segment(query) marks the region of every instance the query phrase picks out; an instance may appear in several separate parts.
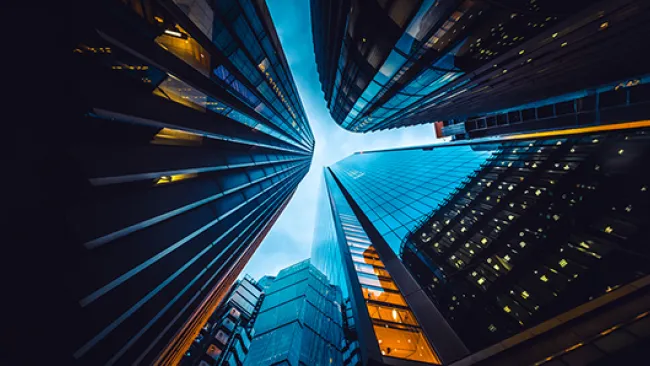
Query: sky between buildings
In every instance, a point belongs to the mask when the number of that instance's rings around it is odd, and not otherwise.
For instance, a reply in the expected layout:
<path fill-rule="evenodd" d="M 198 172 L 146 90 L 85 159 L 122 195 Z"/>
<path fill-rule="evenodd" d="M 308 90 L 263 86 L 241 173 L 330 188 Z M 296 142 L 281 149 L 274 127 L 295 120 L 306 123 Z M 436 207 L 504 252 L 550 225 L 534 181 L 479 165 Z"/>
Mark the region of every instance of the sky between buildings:
<path fill-rule="evenodd" d="M 281 269 L 309 257 L 313 238 L 316 216 L 316 209 L 322 171 L 323 167 L 331 165 L 357 151 L 369 150 L 427 144 L 435 142 L 435 135 L 431 124 L 374 133 L 361 134 L 348 132 L 337 125 L 330 117 L 320 85 L 314 57 L 309 4 L 309 0 L 266 0 L 269 8 L 315 137 L 316 145 L 311 169 L 299 186 L 294 196 L 242 273 L 249 274 L 257 279 L 266 274 L 275 275 Z"/>

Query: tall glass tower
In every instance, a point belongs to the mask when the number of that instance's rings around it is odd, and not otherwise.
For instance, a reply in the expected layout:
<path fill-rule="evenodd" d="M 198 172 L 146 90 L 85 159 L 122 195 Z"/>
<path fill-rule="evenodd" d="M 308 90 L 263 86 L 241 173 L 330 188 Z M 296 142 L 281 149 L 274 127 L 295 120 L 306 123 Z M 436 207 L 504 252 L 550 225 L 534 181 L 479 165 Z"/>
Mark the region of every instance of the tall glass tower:
<path fill-rule="evenodd" d="M 320 366 L 341 365 L 341 345 L 343 340 L 341 307 L 342 303 L 341 291 L 337 286 L 331 285 L 325 276 L 311 264 L 309 260 L 305 260 L 280 271 L 265 290 L 265 296 L 254 328 L 255 333 L 245 365 L 249 366 L 264 365 L 309 365 Z"/>
<path fill-rule="evenodd" d="M 496 146 L 493 156 L 470 177 L 403 242 L 402 260 L 465 344 L 473 353 L 458 363 L 464 365 L 553 365 L 637 363 L 646 357 L 649 335 L 650 252 L 646 244 L 650 229 L 650 177 L 645 166 L 650 153 L 650 131 L 646 129 L 622 129 L 609 132 L 585 129 L 584 133 L 573 135 L 539 136 L 533 139 L 506 140 Z"/>
<path fill-rule="evenodd" d="M 480 135 L 549 128 L 555 124 L 579 124 L 575 119 L 553 120 L 555 108 L 550 106 L 551 115 L 503 115 L 489 124 L 479 119 L 487 114 L 526 104 L 578 91 L 591 96 L 572 112 L 573 101 L 581 97 L 572 96 L 571 103 L 561 106 L 563 114 L 582 114 L 580 123 L 600 124 L 597 114 L 587 113 L 616 107 L 606 112 L 621 120 L 633 120 L 637 107 L 624 99 L 610 98 L 608 106 L 599 106 L 593 89 L 605 84 L 643 83 L 649 70 L 635 54 L 647 47 L 648 2 L 641 0 L 587 0 L 487 1 L 398 0 L 388 1 L 360 0 L 311 0 L 311 14 L 314 51 L 322 88 L 332 117 L 341 127 L 354 132 L 368 132 L 444 120 L 446 126 L 455 125 L 444 132 L 450 135 Z M 650 102 L 645 93 L 639 93 L 645 104 Z M 616 121 L 608 117 L 609 124 Z"/>
<path fill-rule="evenodd" d="M 379 232 L 375 224 L 383 221 L 378 217 L 371 221 L 351 193 L 352 188 L 339 178 L 338 168 L 349 160 L 366 154 L 357 154 L 330 168 L 325 168 L 314 243 L 312 247 L 312 262 L 335 284 L 342 288 L 345 298 L 345 322 L 346 342 L 344 356 L 344 365 L 369 365 L 380 364 L 415 365 L 421 362 L 439 364 L 461 357 L 467 351 L 400 261 L 388 241 L 390 230 Z M 370 192 L 369 196 L 382 195 L 380 175 L 377 181 L 371 181 L 373 169 L 380 169 L 380 159 L 364 166 L 362 171 L 348 167 L 350 176 L 361 181 L 365 176 L 367 185 L 358 184 L 357 189 Z M 384 178 L 385 184 L 408 180 L 408 168 Z M 378 156 L 390 157 L 394 152 L 376 152 Z M 417 223 L 415 218 L 405 224 L 415 227 Z M 458 183 L 458 179 L 449 184 L 449 191 Z M 394 246 L 399 249 L 399 241 L 394 241 Z M 405 228 L 404 235 L 409 232 Z"/>
<path fill-rule="evenodd" d="M 291 198 L 310 166 L 314 139 L 265 1 L 239 0 L 101 1 L 57 4 L 49 17 L 35 10 L 34 30 L 49 38 L 43 42 L 40 69 L 49 73 L 46 96 L 38 106 L 22 110 L 16 124 L 24 129 L 20 145 L 12 145 L 22 181 L 9 205 L 23 241 L 10 256 L 20 270 L 13 275 L 24 278 L 11 290 L 20 300 L 9 306 L 3 328 L 15 331 L 3 348 L 9 350 L 8 357 L 17 364 L 41 363 L 43 355 L 56 364 L 122 365 L 177 364 Z M 39 326 L 34 315 L 42 305 L 45 298 L 53 329 L 66 329 L 67 336 L 55 336 L 40 345 L 41 356 L 34 354 L 25 340 Z M 16 31 L 17 53 L 30 51 L 35 41 Z"/>
<path fill-rule="evenodd" d="M 407 232 L 415 228 L 417 223 L 427 215 L 459 185 L 461 181 L 476 169 L 490 157 L 491 150 L 464 145 L 435 148 L 424 148 L 366 152 L 358 152 L 340 161 L 329 168 L 332 173 L 394 252 L 399 253 L 400 244 Z"/>
<path fill-rule="evenodd" d="M 647 133 L 648 121 L 628 123 L 434 145 L 358 153 L 324 169 L 324 198 L 319 205 L 318 229 L 312 251 L 313 262 L 335 283 L 342 282 L 350 312 L 346 326 L 348 364 L 381 362 L 407 365 L 412 361 L 447 364 L 519 365 L 545 362 L 583 346 L 583 342 L 599 343 L 566 356 L 566 366 L 572 358 L 611 360 L 618 356 L 616 345 L 643 348 L 638 331 L 647 312 L 648 259 L 639 241 L 645 235 L 647 174 L 640 166 L 648 152 Z M 622 326 L 630 328 L 610 338 L 597 339 Z M 599 315 L 609 320 L 594 320 Z M 592 314 L 581 318 L 582 311 Z M 558 323 L 568 323 L 553 330 Z"/>

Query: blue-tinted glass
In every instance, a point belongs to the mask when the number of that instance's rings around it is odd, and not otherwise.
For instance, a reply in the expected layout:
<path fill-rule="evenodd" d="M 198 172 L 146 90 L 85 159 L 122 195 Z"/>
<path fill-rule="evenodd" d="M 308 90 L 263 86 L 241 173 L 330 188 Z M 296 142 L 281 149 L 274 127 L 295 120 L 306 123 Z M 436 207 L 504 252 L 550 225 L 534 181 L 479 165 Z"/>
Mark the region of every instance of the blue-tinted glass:
<path fill-rule="evenodd" d="M 491 155 L 491 151 L 477 151 L 468 146 L 447 146 L 426 150 L 418 149 L 398 151 L 371 152 L 353 155 L 335 164 L 331 169 L 362 210 L 395 252 L 399 253 L 399 246 L 405 235 L 417 225 L 418 221 L 435 209 L 459 184 L 462 180 L 474 171 Z"/>
<path fill-rule="evenodd" d="M 341 364 L 341 346 L 343 338 L 341 309 L 342 295 L 340 287 L 330 285 L 325 275 L 319 271 L 307 260 L 280 271 L 277 276 L 266 289 L 264 300 L 254 327 L 255 335 L 244 365 L 289 364 L 322 365 Z"/>

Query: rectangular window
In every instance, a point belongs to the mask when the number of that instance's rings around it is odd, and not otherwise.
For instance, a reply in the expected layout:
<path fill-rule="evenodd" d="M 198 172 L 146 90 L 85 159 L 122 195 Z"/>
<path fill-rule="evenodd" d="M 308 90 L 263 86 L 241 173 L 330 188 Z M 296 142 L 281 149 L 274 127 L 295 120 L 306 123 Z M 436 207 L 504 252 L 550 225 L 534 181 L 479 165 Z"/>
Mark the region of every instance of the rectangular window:
<path fill-rule="evenodd" d="M 441 363 L 439 359 L 434 354 L 425 337 L 420 330 L 416 330 L 398 329 L 378 324 L 373 325 L 373 326 L 382 354 L 386 356 L 423 362 L 437 364 Z"/>
<path fill-rule="evenodd" d="M 357 276 L 359 281 L 362 285 L 367 285 L 377 287 L 388 290 L 392 290 L 396 291 L 397 288 L 393 281 L 389 280 L 380 279 L 375 276 L 369 275 L 362 273 L 357 272 Z"/>
<path fill-rule="evenodd" d="M 362 291 L 365 299 L 371 301 L 381 302 L 394 305 L 403 306 L 407 306 L 406 302 L 400 293 L 388 291 L 377 287 L 367 286 L 362 286 Z"/>

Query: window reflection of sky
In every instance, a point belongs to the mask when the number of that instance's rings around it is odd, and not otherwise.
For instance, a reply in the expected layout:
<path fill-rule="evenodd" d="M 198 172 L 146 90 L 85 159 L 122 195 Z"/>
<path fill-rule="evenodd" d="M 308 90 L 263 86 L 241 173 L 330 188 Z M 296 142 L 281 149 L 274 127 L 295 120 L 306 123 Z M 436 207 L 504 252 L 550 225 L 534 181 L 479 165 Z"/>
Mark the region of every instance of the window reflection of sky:
<path fill-rule="evenodd" d="M 326 178 L 333 197 L 343 233 L 343 237 L 348 248 L 366 305 L 382 355 L 404 359 L 422 361 L 432 363 L 440 362 L 431 348 L 416 319 L 380 258 L 367 235 L 333 179 L 326 172 Z M 365 174 L 352 174 L 353 177 L 360 178 Z"/>
<path fill-rule="evenodd" d="M 492 154 L 488 151 L 475 151 L 466 146 L 436 148 L 430 151 L 416 150 L 355 154 L 332 166 L 333 171 L 369 219 L 395 252 L 399 254 L 399 247 L 406 234 L 413 229 L 419 220 L 434 210 L 460 182 L 477 168 Z"/>

